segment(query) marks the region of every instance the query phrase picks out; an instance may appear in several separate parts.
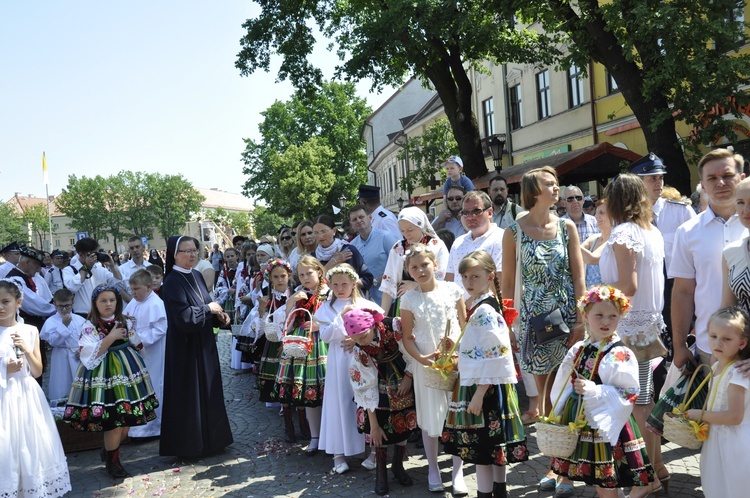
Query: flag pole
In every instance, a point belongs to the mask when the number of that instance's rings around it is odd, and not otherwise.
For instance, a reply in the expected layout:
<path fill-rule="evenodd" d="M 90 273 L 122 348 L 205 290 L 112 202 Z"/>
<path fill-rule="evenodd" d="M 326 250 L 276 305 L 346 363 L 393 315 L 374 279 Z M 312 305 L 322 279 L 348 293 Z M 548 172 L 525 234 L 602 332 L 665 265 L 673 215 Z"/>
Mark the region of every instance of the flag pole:
<path fill-rule="evenodd" d="M 43 151 L 42 165 L 43 169 L 43 177 L 45 185 L 47 204 L 48 215 L 49 233 L 50 238 L 49 245 L 49 252 L 51 253 L 53 249 L 52 227 L 51 216 L 51 203 L 49 195 L 49 180 L 47 167 L 46 160 L 46 153 Z"/>

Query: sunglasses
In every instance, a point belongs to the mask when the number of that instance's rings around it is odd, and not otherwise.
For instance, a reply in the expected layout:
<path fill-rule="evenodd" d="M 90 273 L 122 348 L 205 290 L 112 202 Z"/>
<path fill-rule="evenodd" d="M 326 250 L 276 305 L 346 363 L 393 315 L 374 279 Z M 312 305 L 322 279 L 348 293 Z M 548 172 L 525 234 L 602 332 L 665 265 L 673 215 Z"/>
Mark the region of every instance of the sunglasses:
<path fill-rule="evenodd" d="M 462 210 L 460 213 L 461 216 L 466 217 L 474 217 L 478 216 L 489 209 L 491 208 L 489 206 L 488 208 L 480 209 L 475 209 L 470 211 Z"/>
<path fill-rule="evenodd" d="M 576 196 L 572 196 L 565 198 L 566 202 L 573 202 L 574 200 L 579 202 L 583 200 L 583 196 L 577 195 Z"/>
<path fill-rule="evenodd" d="M 447 201 L 453 202 L 457 201 L 461 201 L 463 198 L 462 196 L 459 196 L 455 197 L 446 197 Z"/>
<path fill-rule="evenodd" d="M 287 241 L 292 240 L 292 237 L 290 236 L 282 236 L 281 239 L 283 241 Z"/>

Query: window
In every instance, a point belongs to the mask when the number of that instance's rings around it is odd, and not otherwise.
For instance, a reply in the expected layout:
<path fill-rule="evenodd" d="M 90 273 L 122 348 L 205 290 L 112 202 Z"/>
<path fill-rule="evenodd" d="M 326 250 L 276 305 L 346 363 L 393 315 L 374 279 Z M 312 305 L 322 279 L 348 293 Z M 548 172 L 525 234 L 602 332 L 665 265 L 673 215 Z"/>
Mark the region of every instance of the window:
<path fill-rule="evenodd" d="M 53 229 L 55 229 L 55 230 L 59 228 L 59 224 L 58 223 L 54 223 L 53 225 Z"/>
<path fill-rule="evenodd" d="M 609 72 L 610 71 L 605 71 L 606 75 L 607 83 L 607 94 L 610 95 L 614 93 L 619 92 L 619 89 L 617 83 L 614 78 Z"/>
<path fill-rule="evenodd" d="M 536 75 L 537 90 L 538 98 L 538 119 L 543 119 L 548 118 L 551 114 L 550 100 L 551 94 L 550 89 L 549 70 L 544 70 Z"/>
<path fill-rule="evenodd" d="M 71 238 L 69 239 L 70 243 L 70 246 L 74 246 L 76 241 L 74 240 L 76 239 Z"/>
<path fill-rule="evenodd" d="M 523 126 L 522 119 L 522 109 L 521 86 L 520 84 L 516 84 L 508 89 L 509 95 L 510 118 L 511 124 L 511 129 L 514 130 L 521 128 Z"/>
<path fill-rule="evenodd" d="M 745 15 L 744 10 L 746 1 L 742 0 L 735 3 L 734 7 L 728 12 L 727 22 L 735 25 L 737 30 L 737 37 L 735 41 L 740 44 L 745 41 Z"/>
<path fill-rule="evenodd" d="M 55 248 L 56 247 L 60 247 L 61 243 L 60 245 L 60 240 L 58 239 L 56 239 L 54 243 Z"/>
<path fill-rule="evenodd" d="M 580 106 L 584 100 L 584 83 L 582 77 L 581 70 L 577 65 L 572 64 L 568 71 L 568 88 L 569 108 Z"/>
<path fill-rule="evenodd" d="M 494 126 L 494 108 L 493 97 L 482 101 L 483 117 L 484 125 L 485 137 L 489 137 L 494 135 L 495 131 Z"/>

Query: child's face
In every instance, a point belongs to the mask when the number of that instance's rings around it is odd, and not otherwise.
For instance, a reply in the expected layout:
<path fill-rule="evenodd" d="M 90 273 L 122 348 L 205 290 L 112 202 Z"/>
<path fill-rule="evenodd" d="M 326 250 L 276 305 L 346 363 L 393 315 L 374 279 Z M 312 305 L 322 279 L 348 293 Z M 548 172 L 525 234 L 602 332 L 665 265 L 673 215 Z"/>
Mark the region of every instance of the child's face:
<path fill-rule="evenodd" d="M 370 344 L 372 342 L 374 334 L 374 328 L 372 328 L 365 333 L 361 333 L 353 336 L 350 336 L 354 342 L 358 345 L 362 346 Z"/>
<path fill-rule="evenodd" d="M 157 289 L 161 287 L 163 280 L 163 275 L 159 274 L 153 275 L 152 273 L 153 284 L 153 288 Z"/>
<path fill-rule="evenodd" d="M 597 302 L 590 306 L 587 310 L 582 313 L 583 319 L 586 324 L 589 335 L 593 341 L 600 341 L 609 337 L 616 331 L 621 315 L 619 310 L 616 305 L 609 300 Z"/>
<path fill-rule="evenodd" d="M 409 274 L 415 281 L 421 285 L 429 283 L 434 279 L 435 267 L 435 262 L 426 254 L 426 250 L 421 253 L 412 257 L 407 260 L 407 269 Z"/>
<path fill-rule="evenodd" d="M 115 314 L 117 301 L 115 294 L 111 291 L 102 291 L 97 297 L 95 303 L 98 312 L 100 316 L 106 318 L 111 317 Z"/>
<path fill-rule="evenodd" d="M 147 299 L 153 288 L 153 285 L 130 284 L 131 294 L 136 301 L 143 302 Z"/>
<path fill-rule="evenodd" d="M 462 168 L 456 163 L 452 162 L 448 162 L 445 167 L 447 176 L 455 181 L 459 180 L 462 173 Z"/>
<path fill-rule="evenodd" d="M 262 251 L 256 253 L 256 259 L 258 263 L 261 268 L 271 259 L 270 255 Z"/>
<path fill-rule="evenodd" d="M 306 288 L 311 290 L 317 288 L 320 280 L 320 276 L 318 272 L 314 267 L 310 267 L 302 265 L 298 265 L 298 276 L 301 284 Z"/>
<path fill-rule="evenodd" d="M 709 324 L 709 345 L 713 355 L 719 360 L 729 361 L 737 358 L 740 351 L 746 347 L 748 343 L 747 339 L 741 336 L 739 331 L 740 329 L 737 325 L 721 319 L 714 319 Z"/>
<path fill-rule="evenodd" d="M 226 251 L 225 254 L 225 259 L 228 266 L 234 268 L 237 264 L 237 256 L 236 252 L 232 251 Z"/>
<path fill-rule="evenodd" d="M 338 273 L 331 276 L 330 286 L 337 299 L 347 299 L 351 297 L 355 284 L 350 277 L 344 274 Z"/>
<path fill-rule="evenodd" d="M 285 268 L 281 266 L 276 266 L 271 272 L 271 284 L 275 290 L 281 292 L 287 289 L 289 280 L 289 274 Z"/>
<path fill-rule="evenodd" d="M 59 301 L 55 300 L 54 303 L 55 307 L 60 315 L 65 316 L 70 315 L 72 311 L 73 300 L 63 300 Z"/>
<path fill-rule="evenodd" d="M 461 275 L 463 285 L 467 293 L 469 293 L 472 298 L 477 298 L 486 293 L 491 286 L 494 277 L 494 273 L 489 272 L 479 266 L 475 266 L 468 269 L 463 273 Z"/>
<path fill-rule="evenodd" d="M 7 323 L 15 320 L 16 314 L 18 309 L 21 305 L 21 299 L 14 297 L 11 293 L 6 290 L 0 289 L 0 323 Z"/>

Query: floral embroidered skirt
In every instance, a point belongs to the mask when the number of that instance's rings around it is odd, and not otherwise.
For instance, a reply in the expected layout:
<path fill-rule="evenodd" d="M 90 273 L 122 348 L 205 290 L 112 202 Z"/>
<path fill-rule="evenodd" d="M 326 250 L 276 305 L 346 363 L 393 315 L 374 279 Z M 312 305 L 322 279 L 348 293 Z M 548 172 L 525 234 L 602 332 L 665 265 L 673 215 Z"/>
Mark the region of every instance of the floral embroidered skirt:
<path fill-rule="evenodd" d="M 259 391 L 259 400 L 262 402 L 272 402 L 277 401 L 274 391 L 274 387 L 279 369 L 280 360 L 282 352 L 282 343 L 264 340 L 264 346 L 260 357 L 256 383 L 256 387 Z"/>
<path fill-rule="evenodd" d="M 617 443 L 614 447 L 597 435 L 598 431 L 586 425 L 581 431 L 577 447 L 569 459 L 552 458 L 552 469 L 556 474 L 565 476 L 575 481 L 581 481 L 589 485 L 596 485 L 607 488 L 616 488 L 647 485 L 654 480 L 654 471 L 647 454 L 645 444 L 634 418 L 632 414 L 620 433 Z M 571 396 L 566 403 L 563 414 L 563 425 L 572 421 L 578 409 L 577 396 Z"/>
<path fill-rule="evenodd" d="M 312 350 L 304 359 L 293 358 L 285 355 L 282 350 L 274 391 L 275 400 L 285 404 L 291 404 L 295 406 L 315 407 L 322 406 L 322 403 L 326 373 L 326 366 L 328 345 L 319 338 L 319 335 L 316 331 L 313 335 Z M 294 335 L 306 336 L 307 332 L 302 327 L 294 330 Z"/>
<path fill-rule="evenodd" d="M 406 440 L 417 427 L 417 420 L 413 389 L 403 396 L 398 396 L 397 391 L 402 380 L 406 365 L 403 356 L 397 351 L 394 355 L 377 363 L 378 375 L 379 403 L 375 413 L 377 420 L 387 439 L 384 444 L 395 444 Z M 357 408 L 357 420 L 358 430 L 362 433 L 369 435 L 371 431 L 369 417 L 366 410 L 362 407 Z"/>
<path fill-rule="evenodd" d="M 63 419 L 75 429 L 83 431 L 108 431 L 116 428 L 143 425 L 156 418 L 155 410 L 159 405 L 154 392 L 149 374 L 141 357 L 128 343 L 110 347 L 97 367 L 90 371 L 80 364 L 73 380 Z"/>
<path fill-rule="evenodd" d="M 484 395 L 481 415 L 468 414 L 467 409 L 477 389 L 476 385 L 462 386 L 457 380 L 448 409 L 448 413 L 441 438 L 445 452 L 460 457 L 466 462 L 481 465 L 504 465 L 528 460 L 528 449 L 515 386 L 511 384 L 491 385 Z"/>

